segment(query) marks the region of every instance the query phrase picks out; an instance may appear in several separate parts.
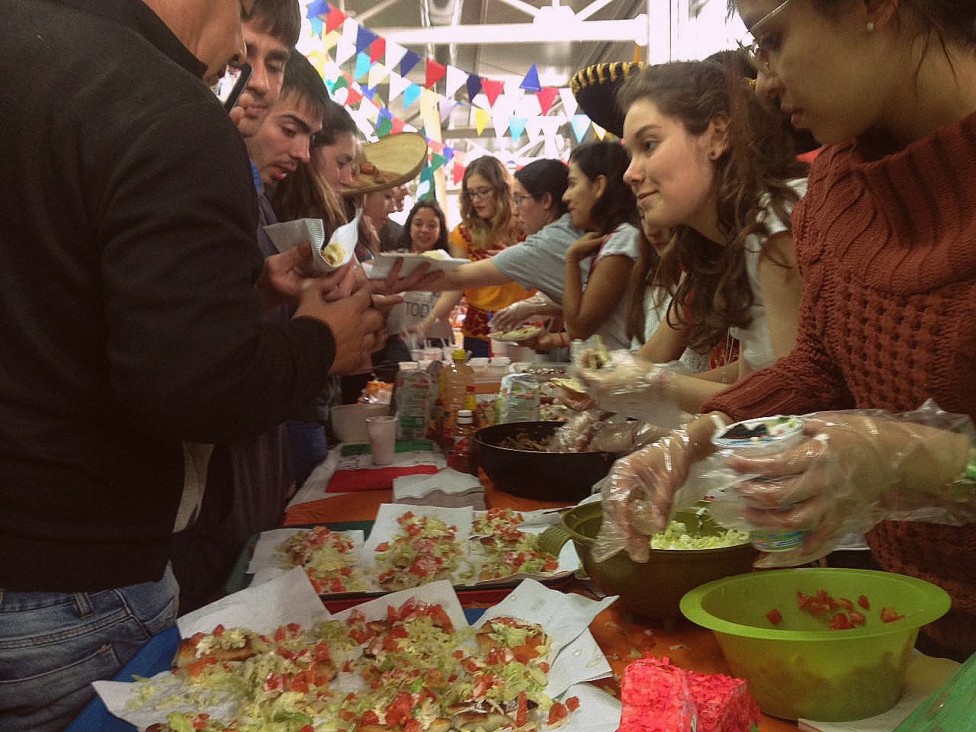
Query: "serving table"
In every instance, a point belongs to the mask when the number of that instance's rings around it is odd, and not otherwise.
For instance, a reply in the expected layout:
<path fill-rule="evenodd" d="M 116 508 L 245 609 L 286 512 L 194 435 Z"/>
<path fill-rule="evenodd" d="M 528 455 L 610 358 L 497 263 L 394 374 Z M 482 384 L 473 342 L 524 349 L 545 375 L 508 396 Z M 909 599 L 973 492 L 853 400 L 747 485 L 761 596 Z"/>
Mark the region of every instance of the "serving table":
<path fill-rule="evenodd" d="M 712 633 L 685 620 L 678 620 L 671 626 L 632 617 L 618 602 L 596 617 L 590 629 L 613 668 L 615 677 L 595 683 L 619 698 L 619 680 L 628 663 L 643 656 L 668 657 L 678 666 L 699 672 L 730 674 L 730 670 Z M 311 524 L 373 521 L 381 504 L 392 502 L 392 490 L 388 486 L 375 489 L 336 494 L 291 505 L 285 515 L 284 526 L 298 526 Z M 479 478 L 485 489 L 485 503 L 488 508 L 507 508 L 524 511 L 566 507 L 574 504 L 523 498 L 495 489 L 485 474 L 480 471 Z M 790 732 L 798 729 L 797 724 L 764 715 L 759 726 L 760 732 Z M 573 579 L 560 587 L 564 591 L 593 596 L 593 588 L 581 580 Z M 493 603 L 480 601 L 471 602 L 461 598 L 466 607 L 488 606 Z M 326 469 L 321 475 L 327 480 L 332 475 Z"/>

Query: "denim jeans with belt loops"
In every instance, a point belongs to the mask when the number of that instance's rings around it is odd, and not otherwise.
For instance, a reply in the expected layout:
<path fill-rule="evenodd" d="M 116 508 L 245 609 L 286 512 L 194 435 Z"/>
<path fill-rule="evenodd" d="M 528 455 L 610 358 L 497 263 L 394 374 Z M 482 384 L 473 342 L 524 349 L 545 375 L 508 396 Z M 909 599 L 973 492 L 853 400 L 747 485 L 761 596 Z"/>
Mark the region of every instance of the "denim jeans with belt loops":
<path fill-rule="evenodd" d="M 0 732 L 54 732 L 65 729 L 95 694 L 90 682 L 113 677 L 149 638 L 173 626 L 178 612 L 178 584 L 168 566 L 160 581 L 89 593 L 19 592 L 0 589 Z"/>

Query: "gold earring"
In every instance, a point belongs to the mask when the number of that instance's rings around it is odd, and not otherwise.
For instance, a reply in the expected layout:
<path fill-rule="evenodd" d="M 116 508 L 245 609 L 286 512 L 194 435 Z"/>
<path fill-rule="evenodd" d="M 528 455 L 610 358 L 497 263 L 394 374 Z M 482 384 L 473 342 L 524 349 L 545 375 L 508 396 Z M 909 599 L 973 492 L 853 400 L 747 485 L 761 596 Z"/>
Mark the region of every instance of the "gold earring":
<path fill-rule="evenodd" d="M 867 31 L 870 35 L 875 29 L 875 24 L 871 21 L 870 20 L 867 24 Z"/>

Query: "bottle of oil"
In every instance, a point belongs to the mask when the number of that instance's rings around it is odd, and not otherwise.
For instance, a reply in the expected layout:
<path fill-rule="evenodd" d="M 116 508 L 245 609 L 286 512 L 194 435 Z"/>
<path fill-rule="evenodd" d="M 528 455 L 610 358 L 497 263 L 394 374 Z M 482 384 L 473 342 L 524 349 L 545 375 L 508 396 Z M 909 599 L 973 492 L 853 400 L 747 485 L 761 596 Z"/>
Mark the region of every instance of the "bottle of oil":
<path fill-rule="evenodd" d="M 442 371 L 441 396 L 443 413 L 442 420 L 442 446 L 446 449 L 452 444 L 456 422 L 459 410 L 464 409 L 468 386 L 474 384 L 474 375 L 473 370 L 466 362 L 466 352 L 460 348 L 453 351 L 452 362 Z"/>

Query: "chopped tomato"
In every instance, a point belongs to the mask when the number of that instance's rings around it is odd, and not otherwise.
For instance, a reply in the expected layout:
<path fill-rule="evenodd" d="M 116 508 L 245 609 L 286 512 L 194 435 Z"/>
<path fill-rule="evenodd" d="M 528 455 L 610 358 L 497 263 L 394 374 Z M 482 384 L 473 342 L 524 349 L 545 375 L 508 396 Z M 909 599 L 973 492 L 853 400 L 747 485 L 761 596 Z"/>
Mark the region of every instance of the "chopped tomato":
<path fill-rule="evenodd" d="M 517 708 L 515 722 L 516 722 L 516 726 L 521 727 L 526 723 L 528 714 L 528 698 L 526 692 L 520 692 L 517 699 Z"/>
<path fill-rule="evenodd" d="M 578 697 L 573 696 L 566 699 L 565 705 L 569 711 L 573 712 L 577 710 L 580 705 L 580 701 Z"/>
<path fill-rule="evenodd" d="M 844 630 L 853 628 L 854 626 L 846 613 L 842 612 L 838 612 L 833 618 L 829 626 L 831 630 Z"/>
<path fill-rule="evenodd" d="M 374 725 L 379 724 L 380 720 L 378 715 L 374 711 L 370 710 L 365 712 L 360 720 L 362 725 Z"/>
<path fill-rule="evenodd" d="M 881 611 L 881 620 L 886 623 L 894 622 L 903 619 L 905 616 L 897 612 L 894 608 L 884 607 Z"/>
<path fill-rule="evenodd" d="M 857 611 L 853 610 L 849 614 L 850 622 L 855 626 L 861 626 L 865 625 L 866 621 L 866 617 L 861 613 Z"/>
<path fill-rule="evenodd" d="M 565 719 L 569 716 L 569 711 L 565 705 L 559 702 L 554 702 L 551 708 L 550 707 L 547 723 L 548 725 L 552 726 Z"/>
<path fill-rule="evenodd" d="M 868 598 L 863 594 L 859 596 L 857 603 L 860 607 L 865 610 L 870 609 L 870 604 Z"/>
<path fill-rule="evenodd" d="M 777 609 L 773 608 L 765 614 L 770 623 L 777 625 L 782 622 L 782 616 L 781 612 Z"/>

